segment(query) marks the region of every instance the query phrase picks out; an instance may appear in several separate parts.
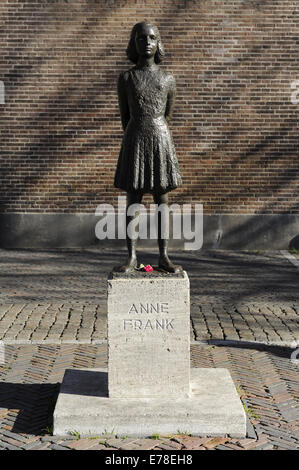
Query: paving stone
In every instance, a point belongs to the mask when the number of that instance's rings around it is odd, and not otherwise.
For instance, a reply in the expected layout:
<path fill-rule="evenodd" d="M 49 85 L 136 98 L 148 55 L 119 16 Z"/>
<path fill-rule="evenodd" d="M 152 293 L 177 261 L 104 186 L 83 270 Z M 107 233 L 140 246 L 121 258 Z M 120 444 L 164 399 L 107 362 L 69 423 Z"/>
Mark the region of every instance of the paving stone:
<path fill-rule="evenodd" d="M 1 438 L 1 442 L 5 445 L 9 444 L 15 447 L 22 449 L 24 448 L 25 444 L 19 440 L 8 437 L 4 435 L 2 435 Z"/>
<path fill-rule="evenodd" d="M 239 445 L 246 450 L 249 450 L 250 448 L 254 448 L 254 447 L 256 444 L 256 439 L 250 439 L 246 438 L 239 441 Z"/>
<path fill-rule="evenodd" d="M 182 445 L 184 450 L 195 450 L 199 448 L 204 446 L 206 442 L 207 442 L 211 439 L 209 438 L 203 438 L 191 436 L 178 436 L 180 435 L 173 437 L 173 440 L 177 442 Z"/>
<path fill-rule="evenodd" d="M 246 428 L 247 432 L 247 437 L 252 439 L 256 439 L 257 437 L 257 435 L 255 431 L 254 427 L 250 421 L 250 420 L 247 416 L 247 424 Z"/>
<path fill-rule="evenodd" d="M 50 447 L 52 450 L 71 450 L 69 449 L 65 446 L 60 445 L 56 444 L 51 444 Z"/>
<path fill-rule="evenodd" d="M 242 447 L 239 445 L 231 443 L 227 443 L 226 446 L 227 448 L 231 450 L 235 450 L 239 451 L 242 450 Z M 220 445 L 218 448 L 219 450 Z"/>
<path fill-rule="evenodd" d="M 101 444 L 97 444 L 97 445 L 87 449 L 91 451 L 96 450 L 102 450 L 100 451 L 107 450 L 114 450 L 111 448 L 109 448 Z"/>
<path fill-rule="evenodd" d="M 108 439 L 106 440 L 105 444 L 110 447 L 119 448 L 125 448 L 127 444 L 128 445 L 137 441 L 137 438 L 123 438 L 125 439 L 120 438 L 116 438 L 112 437 L 114 438 Z"/>
<path fill-rule="evenodd" d="M 160 449 L 167 450 L 180 450 L 182 447 L 182 445 L 177 442 L 174 441 L 170 439 L 163 439 L 161 444 L 160 442 L 158 446 Z"/>
<path fill-rule="evenodd" d="M 157 441 L 152 439 L 139 439 L 133 442 L 125 445 L 122 445 L 122 449 L 125 450 L 150 450 L 154 448 L 157 444 Z"/>
<path fill-rule="evenodd" d="M 203 444 L 205 448 L 210 449 L 212 449 L 218 446 L 219 445 L 225 444 L 228 440 L 229 439 L 225 438 L 217 437 L 219 438 L 214 438 L 209 440 L 205 443 Z"/>
<path fill-rule="evenodd" d="M 39 441 L 33 441 L 35 442 L 30 442 L 24 445 L 24 450 L 34 450 L 39 447 L 46 446 L 47 446 L 47 443 L 42 443 Z"/>
<path fill-rule="evenodd" d="M 37 451 L 44 450 L 50 450 L 50 443 L 39 443 L 34 446 L 29 448 L 28 450 L 39 450 Z"/>
<path fill-rule="evenodd" d="M 285 441 L 291 443 L 289 444 L 296 442 L 297 439 L 292 437 L 291 435 L 279 427 L 280 428 L 274 429 L 269 426 L 265 426 L 261 429 L 272 439 L 272 437 L 282 438 Z"/>
<path fill-rule="evenodd" d="M 288 450 L 299 450 L 299 445 L 296 445 L 295 442 L 292 446 L 289 442 L 284 441 L 280 439 L 271 439 L 272 448 L 273 446 L 277 446 Z"/>
<path fill-rule="evenodd" d="M 4 449 L 11 450 L 19 450 L 19 451 L 23 450 L 22 448 L 11 444 L 6 442 L 2 442 L 2 446 Z"/>
<path fill-rule="evenodd" d="M 41 442 L 57 443 L 62 441 L 61 437 L 57 436 L 53 436 L 47 435 L 42 437 L 41 438 Z M 71 439 L 73 440 L 73 436 Z"/>
<path fill-rule="evenodd" d="M 5 436 L 9 438 L 13 439 L 22 443 L 26 443 L 28 440 L 28 439 L 19 434 L 13 433 L 7 430 L 3 430 L 2 432 L 2 436 Z"/>
<path fill-rule="evenodd" d="M 97 439 L 92 439 L 84 438 L 86 439 L 81 439 L 67 443 L 67 446 L 72 449 L 81 450 L 88 450 L 93 447 L 98 446 L 99 442 L 99 440 Z"/>
<path fill-rule="evenodd" d="M 254 447 L 254 450 L 272 450 L 274 447 L 272 443 L 268 442 L 266 443 L 265 443 L 256 447 Z"/>

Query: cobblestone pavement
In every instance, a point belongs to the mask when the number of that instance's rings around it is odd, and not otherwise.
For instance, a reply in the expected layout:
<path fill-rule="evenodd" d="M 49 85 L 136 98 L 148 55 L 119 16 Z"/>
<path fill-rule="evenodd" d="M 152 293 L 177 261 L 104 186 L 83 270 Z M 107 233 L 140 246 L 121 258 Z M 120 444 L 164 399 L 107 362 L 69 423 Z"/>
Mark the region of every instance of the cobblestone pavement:
<path fill-rule="evenodd" d="M 191 367 L 224 367 L 229 369 L 246 411 L 248 419 L 248 434 L 245 439 L 198 437 L 179 434 L 174 436 L 157 436 L 143 439 L 123 438 L 113 435 L 90 436 L 82 438 L 71 429 L 68 438 L 55 437 L 51 436 L 52 424 L 52 416 L 61 381 L 66 368 L 103 367 L 107 365 L 107 345 L 76 345 L 72 344 L 50 345 L 28 345 L 6 345 L 5 350 L 5 362 L 0 368 L 0 450 L 8 449 L 59 450 L 79 449 L 100 450 L 123 449 L 132 450 L 163 449 L 168 450 L 195 449 L 202 450 L 211 449 L 224 450 L 233 449 L 286 450 L 299 449 L 299 401 L 298 366 L 290 360 L 292 349 L 286 347 L 254 345 L 244 347 L 195 344 L 191 346 Z"/>
<path fill-rule="evenodd" d="M 111 268 L 125 258 L 125 250 L 68 250 L 40 252 L 28 250 L 0 250 L 0 339 L 8 343 L 38 343 L 42 341 L 53 344 L 78 342 L 98 344 L 106 340 L 106 278 Z M 225 341 L 261 342 L 265 344 L 293 346 L 299 341 L 298 327 L 299 311 L 299 299 L 298 290 L 299 270 L 279 252 L 235 252 L 219 250 L 211 250 L 198 252 L 174 252 L 172 257 L 175 262 L 183 265 L 190 278 L 191 292 L 191 339 L 197 341 L 208 341 L 215 344 Z M 142 251 L 139 260 L 145 264 L 155 264 L 158 256 L 148 251 Z"/>

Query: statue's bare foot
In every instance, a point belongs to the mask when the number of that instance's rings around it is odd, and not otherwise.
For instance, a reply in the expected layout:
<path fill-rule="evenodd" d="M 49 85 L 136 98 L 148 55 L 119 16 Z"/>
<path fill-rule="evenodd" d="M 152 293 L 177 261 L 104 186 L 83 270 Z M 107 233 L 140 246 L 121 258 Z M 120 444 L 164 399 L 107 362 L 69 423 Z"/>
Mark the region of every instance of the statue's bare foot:
<path fill-rule="evenodd" d="M 161 256 L 159 259 L 159 268 L 160 268 L 167 272 L 172 273 L 182 272 L 183 270 L 182 266 L 178 265 L 174 265 L 169 259 L 167 255 L 165 256 Z"/>
<path fill-rule="evenodd" d="M 137 258 L 135 257 L 130 257 L 132 258 L 128 258 L 128 260 L 126 264 L 124 265 L 116 266 L 114 269 L 115 272 L 120 272 L 127 273 L 133 271 L 137 268 Z"/>

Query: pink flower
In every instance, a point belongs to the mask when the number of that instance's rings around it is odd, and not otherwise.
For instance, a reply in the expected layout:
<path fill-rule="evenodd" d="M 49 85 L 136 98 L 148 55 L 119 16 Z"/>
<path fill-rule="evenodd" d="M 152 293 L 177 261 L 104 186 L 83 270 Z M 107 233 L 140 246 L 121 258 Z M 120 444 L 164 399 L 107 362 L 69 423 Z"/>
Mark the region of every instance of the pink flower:
<path fill-rule="evenodd" d="M 143 268 L 144 270 L 144 271 L 148 272 L 153 271 L 153 267 L 150 265 L 148 265 Z"/>

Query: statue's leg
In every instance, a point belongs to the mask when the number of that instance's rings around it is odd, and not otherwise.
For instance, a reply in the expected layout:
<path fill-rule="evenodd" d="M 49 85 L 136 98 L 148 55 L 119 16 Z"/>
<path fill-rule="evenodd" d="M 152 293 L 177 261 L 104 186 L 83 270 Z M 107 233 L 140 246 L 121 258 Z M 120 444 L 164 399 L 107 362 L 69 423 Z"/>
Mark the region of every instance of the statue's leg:
<path fill-rule="evenodd" d="M 126 215 L 126 227 L 127 235 L 126 239 L 128 252 L 128 258 L 126 264 L 119 266 L 115 267 L 114 270 L 120 272 L 129 272 L 134 270 L 137 266 L 137 257 L 136 253 L 137 239 L 131 239 L 128 235 L 128 227 L 129 223 L 135 219 L 139 215 L 130 216 Z M 127 192 L 127 210 L 130 205 L 135 204 L 140 204 L 142 200 L 142 193 L 133 193 Z"/>
<path fill-rule="evenodd" d="M 158 213 L 158 235 L 159 257 L 159 267 L 165 271 L 173 273 L 183 271 L 182 266 L 178 265 L 174 265 L 170 260 L 168 256 L 168 239 L 162 237 L 162 215 L 160 210 Z M 164 194 L 154 194 L 154 200 L 156 205 L 164 204 L 168 205 L 168 194 L 166 193 Z"/>

